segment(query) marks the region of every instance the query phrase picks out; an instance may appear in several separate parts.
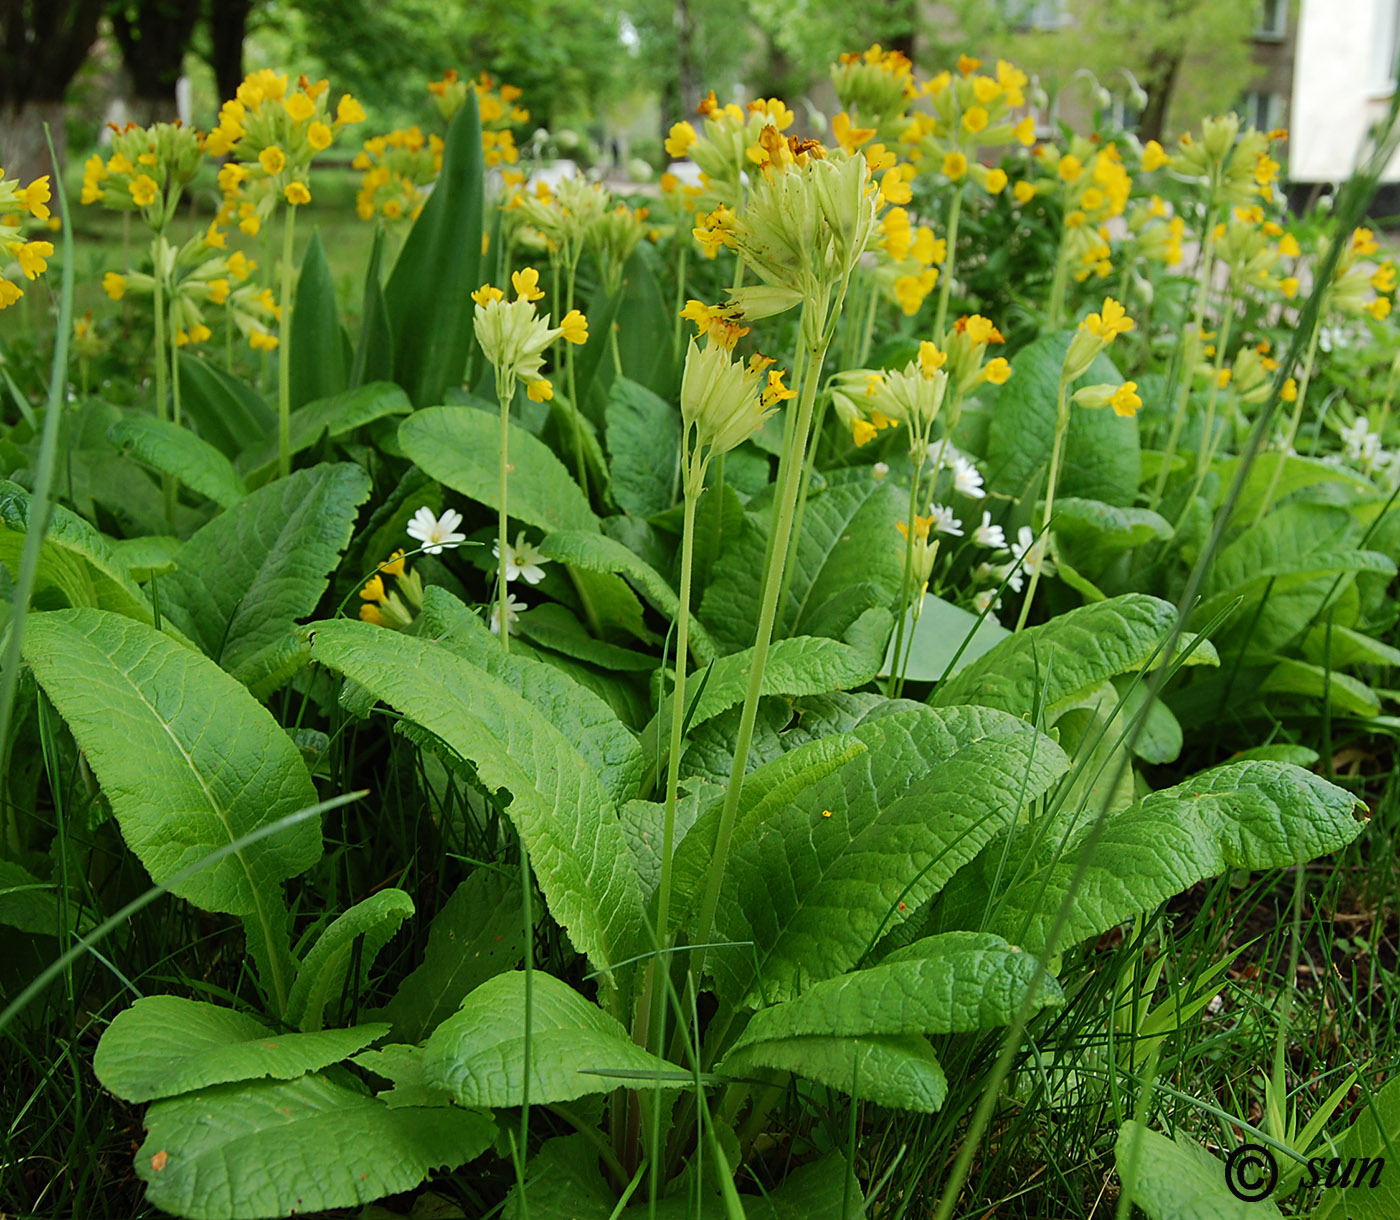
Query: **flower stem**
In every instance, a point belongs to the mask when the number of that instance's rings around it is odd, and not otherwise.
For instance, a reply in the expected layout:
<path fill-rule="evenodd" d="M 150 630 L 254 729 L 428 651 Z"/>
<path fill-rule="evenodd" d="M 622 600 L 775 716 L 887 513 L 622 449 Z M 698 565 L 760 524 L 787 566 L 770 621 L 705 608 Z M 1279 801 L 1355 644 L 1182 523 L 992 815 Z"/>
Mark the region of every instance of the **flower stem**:
<path fill-rule="evenodd" d="M 896 630 L 889 692 L 891 696 L 897 698 L 902 688 L 904 665 L 902 661 L 906 620 L 912 599 L 912 578 L 919 490 L 924 462 L 927 456 L 926 444 L 915 457 L 915 465 L 911 483 L 906 538 L 905 557 L 901 587 L 900 605 L 896 622 Z"/>
<path fill-rule="evenodd" d="M 1032 549 L 1038 553 L 1031 567 L 1030 579 L 1014 631 L 1019 632 L 1025 625 L 1038 583 L 1043 559 L 1043 553 L 1048 547 L 1048 526 L 1052 517 L 1062 451 L 1069 420 L 1068 382 L 1062 375 L 1058 388 L 1056 428 L 1047 478 L 1047 492 L 1042 525 L 1045 541 L 1032 544 Z"/>
<path fill-rule="evenodd" d="M 167 350 L 164 266 L 164 233 L 157 233 L 152 242 L 154 310 L 154 345 L 156 412 L 158 420 L 165 423 L 168 418 L 168 406 L 166 396 L 166 382 L 167 362 L 171 357 Z M 162 479 L 166 519 L 169 527 L 174 533 L 177 493 L 173 479 L 167 473 Z"/>
<path fill-rule="evenodd" d="M 507 612 L 508 596 L 508 584 L 506 572 L 507 552 L 507 507 L 509 463 L 508 448 L 510 403 L 514 393 L 514 377 L 497 372 L 497 393 L 500 410 L 500 472 L 498 526 L 498 576 L 497 581 L 499 633 L 504 653 L 509 651 L 509 628 Z"/>
<path fill-rule="evenodd" d="M 279 452 L 278 465 L 279 477 L 288 477 L 291 468 L 290 407 L 290 344 L 292 309 L 293 236 L 297 206 L 289 204 L 284 218 L 279 329 L 278 378 L 278 430 Z"/>
<path fill-rule="evenodd" d="M 1294 443 L 1300 423 L 1316 354 L 1321 326 L 1321 312 L 1314 323 L 1306 356 L 1298 379 L 1297 394 L 1288 429 L 1284 439 L 1285 450 Z M 1255 523 L 1262 519 L 1270 508 L 1288 455 L 1286 451 L 1276 454 L 1273 473 L 1265 495 L 1256 514 Z M 1388 415 L 1390 404 L 1388 396 L 1384 413 Z M 1383 433 L 1385 422 L 1384 417 L 1378 435 Z"/>
<path fill-rule="evenodd" d="M 963 189 L 957 186 L 950 206 L 946 244 L 946 256 L 942 269 L 942 280 L 933 333 L 940 346 L 946 347 L 945 327 L 956 262 L 956 247 Z"/>
<path fill-rule="evenodd" d="M 582 439 L 581 407 L 577 399 L 574 362 L 573 343 L 565 344 L 565 367 L 571 413 L 572 437 L 575 454 L 578 480 L 585 499 L 589 499 L 588 478 Z M 574 300 L 576 273 L 581 249 L 573 249 L 570 253 L 566 275 L 565 294 L 565 316 L 574 308 Z"/>

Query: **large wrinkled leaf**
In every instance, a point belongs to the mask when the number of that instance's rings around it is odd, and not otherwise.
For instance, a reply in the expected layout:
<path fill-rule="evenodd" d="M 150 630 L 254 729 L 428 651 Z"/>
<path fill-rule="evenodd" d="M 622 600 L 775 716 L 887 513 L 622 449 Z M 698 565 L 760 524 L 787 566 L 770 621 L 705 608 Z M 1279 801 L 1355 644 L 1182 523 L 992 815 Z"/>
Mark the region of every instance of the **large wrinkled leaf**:
<path fill-rule="evenodd" d="M 1336 851 L 1357 837 L 1362 824 L 1354 818 L 1355 797 L 1338 787 L 1289 764 L 1253 761 L 1216 767 L 1174 787 L 1157 792 L 1110 819 L 1093 847 L 1088 872 L 1076 893 L 1067 924 L 1055 946 L 1046 944 L 1064 897 L 1088 847 L 1085 841 L 1089 826 L 1081 826 L 1057 856 L 1058 841 L 1043 845 L 1010 887 L 995 898 L 988 929 L 1034 952 L 1063 950 L 1159 904 L 1204 879 L 1233 868 L 1258 869 L 1287 867 Z"/>
<path fill-rule="evenodd" d="M 529 1064 L 525 1060 L 525 973 L 517 971 L 492 977 L 469 994 L 457 1012 L 435 1030 L 426 1043 L 426 1069 L 431 1082 L 450 1091 L 460 1105 L 472 1107 L 508 1107 L 522 1104 L 525 1075 L 528 1069 L 530 1102 L 539 1104 L 566 1101 L 620 1087 L 654 1087 L 653 1073 L 666 1073 L 672 1078 L 659 1081 L 664 1088 L 686 1087 L 686 1073 L 633 1043 L 621 1023 L 556 978 L 541 971 L 533 972 Z M 625 1073 L 628 1080 L 606 1072 Z"/>
<path fill-rule="evenodd" d="M 873 607 L 888 607 L 895 602 L 903 575 L 904 549 L 895 525 L 907 512 L 907 504 L 889 482 L 863 478 L 812 492 L 807 502 L 800 539 L 789 561 L 790 571 L 780 620 L 783 635 L 822 635 L 840 638 L 861 613 Z M 741 529 L 730 534 L 712 572 L 699 612 L 721 646 L 730 651 L 752 646 L 759 615 L 768 521 L 749 512 Z"/>
<path fill-rule="evenodd" d="M 325 435 L 336 441 L 358 428 L 388 416 L 408 415 L 413 407 L 402 389 L 390 382 L 376 381 L 334 395 L 309 401 L 292 412 L 289 422 L 291 454 L 297 454 L 311 448 Z M 279 449 L 275 437 L 261 444 L 251 447 L 239 458 L 239 468 L 249 474 L 250 481 L 257 482 L 270 476 L 279 459 Z"/>
<path fill-rule="evenodd" d="M 612 708 L 599 695 L 575 682 L 568 674 L 548 663 L 502 651 L 500 642 L 464 604 L 440 588 L 431 587 L 424 592 L 423 618 L 435 638 L 475 665 L 487 671 L 521 695 L 569 739 L 585 761 L 594 768 L 614 803 L 632 799 L 637 793 L 645 767 L 642 749 L 635 735 L 619 721 Z"/>
<path fill-rule="evenodd" d="M 1012 359 L 1013 376 L 1002 387 L 978 391 L 991 408 L 984 470 L 988 489 L 1020 500 L 1037 478 L 1042 482 L 1051 454 L 1056 423 L 1059 377 L 1072 332 L 1047 334 L 1018 351 Z M 1064 445 L 1059 483 L 1059 495 L 1102 501 L 1112 505 L 1132 505 L 1142 478 L 1137 420 L 1120 418 L 1113 412 L 1072 408 Z M 1120 383 L 1124 380 L 1105 353 L 1069 389 L 1070 395 L 1083 384 Z"/>
<path fill-rule="evenodd" d="M 1129 550 L 1171 537 L 1174 529 L 1164 517 L 1148 509 L 1113 505 L 1094 500 L 1068 497 L 1055 500 L 1055 517 L 1053 531 L 1058 552 L 1079 571 L 1092 578 L 1097 578 L 1114 558 Z"/>
<path fill-rule="evenodd" d="M 760 1068 L 791 1072 L 857 1098 L 892 1108 L 933 1114 L 942 1107 L 947 1095 L 947 1079 L 941 1065 L 926 1039 L 919 1036 L 878 1036 L 842 1037 L 811 1035 L 749 1044 L 728 1053 L 721 1066 L 727 1074 L 742 1077 Z"/>
<path fill-rule="evenodd" d="M 409 1043 L 418 1043 L 457 1009 L 464 996 L 492 976 L 514 968 L 523 953 L 523 942 L 520 891 L 517 882 L 493 870 L 482 868 L 472 873 L 455 891 L 433 920 L 422 963 L 405 979 L 389 1003 L 371 1015 L 392 1022 L 395 1037 Z"/>
<path fill-rule="evenodd" d="M 609 452 L 612 495 L 620 507 L 633 516 L 647 517 L 667 509 L 672 505 L 677 486 L 676 476 L 680 459 L 680 415 L 678 410 L 644 387 L 624 378 L 616 378 L 609 392 L 606 413 L 606 439 Z"/>
<path fill-rule="evenodd" d="M 152 607 L 143 592 L 127 577 L 125 569 L 98 532 L 84 520 L 57 503 L 51 509 L 35 581 L 35 593 L 40 605 L 46 593 L 72 606 L 85 606 L 111 610 L 145 623 L 153 623 Z M 0 564 L 16 579 L 29 521 L 30 494 L 16 484 L 0 481 Z"/>
<path fill-rule="evenodd" d="M 1273 505 L 1283 504 L 1296 491 L 1319 484 L 1344 486 L 1359 493 L 1374 495 L 1375 489 L 1370 482 L 1345 466 L 1316 458 L 1272 452 L 1261 452 L 1248 459 L 1249 469 L 1234 508 L 1232 522 L 1233 526 L 1253 528 L 1258 511 L 1268 497 Z M 1220 507 L 1233 486 L 1239 467 L 1247 460 L 1240 457 L 1227 457 L 1214 461 L 1211 469 L 1219 476 L 1212 507 Z"/>
<path fill-rule="evenodd" d="M 323 1028 L 326 1006 L 349 990 L 352 999 L 363 992 L 369 983 L 369 973 L 380 950 L 414 911 L 412 899 L 401 890 L 389 888 L 371 895 L 342 914 L 323 931 L 300 966 L 289 997 L 285 1020 L 309 1033 Z M 352 964 L 358 971 L 354 988 L 346 988 Z"/>
<path fill-rule="evenodd" d="M 1103 682 L 1122 673 L 1134 673 L 1150 662 L 1160 666 L 1167 659 L 1162 648 L 1175 622 L 1176 610 L 1171 604 L 1144 594 L 1129 594 L 1079 608 L 1007 638 L 937 687 L 929 701 L 938 707 L 974 703 L 1022 715 L 1042 708 L 1049 719 Z M 1207 641 L 1201 641 L 1190 655 L 1187 663 L 1218 664 L 1215 651 Z M 1178 639 L 1178 655 L 1193 643 L 1194 637 L 1188 634 Z"/>
<path fill-rule="evenodd" d="M 251 687 L 276 676 L 285 650 L 295 647 L 296 624 L 314 611 L 350 538 L 358 507 L 369 496 L 370 480 L 361 468 L 344 463 L 299 471 L 260 490 L 195 533 L 182 550 L 179 570 L 160 580 L 162 611 L 222 667 Z"/>
<path fill-rule="evenodd" d="M 288 1079 L 321 1069 L 357 1053 L 389 1031 L 386 1023 L 311 1033 L 281 1033 L 249 1015 L 208 1003 L 166 995 L 144 997 L 116 1016 L 103 1034 L 94 1056 L 94 1071 L 103 1086 L 124 1100 L 138 1102 L 173 1096 L 214 1085 L 263 1078 Z"/>
<path fill-rule="evenodd" d="M 1044 974 L 1036 984 L 1037 960 L 992 934 L 954 932 L 919 940 L 889 956 L 879 965 L 820 981 L 792 1000 L 756 1011 L 733 1048 L 801 1036 L 846 1036 L 962 1033 L 1009 1024 L 1028 997 L 1034 1009 L 1061 1005 L 1064 999 L 1056 980 Z"/>
<path fill-rule="evenodd" d="M 500 447 L 499 420 L 494 414 L 468 407 L 433 407 L 415 412 L 400 425 L 399 441 L 406 455 L 437 481 L 492 509 L 500 509 Z M 549 532 L 567 529 L 597 532 L 598 521 L 569 472 L 553 451 L 513 421 L 509 428 L 508 453 L 511 469 L 508 476 L 507 507 L 510 518 Z"/>
<path fill-rule="evenodd" d="M 479 113 L 476 107 L 462 106 L 448 126 L 441 170 L 430 195 L 407 238 L 383 292 L 387 329 L 393 336 L 394 378 L 418 408 L 442 402 L 448 388 L 460 384 L 474 333 L 472 292 L 480 286 L 483 209 L 483 157 Z"/>
<path fill-rule="evenodd" d="M 1282 1214 L 1272 1199 L 1243 1199 L 1230 1192 L 1226 1164 L 1183 1135 L 1174 1140 L 1132 1121 L 1122 1125 L 1115 1146 L 1115 1161 L 1120 1176 L 1131 1174 L 1131 1200 L 1153 1220 L 1282 1220 Z M 1254 1180 L 1251 1176 L 1242 1185 Z"/>
<path fill-rule="evenodd" d="M 162 882 L 251 831 L 318 803 L 318 796 L 296 746 L 268 712 L 243 687 L 206 658 L 149 627 L 108 612 L 84 609 L 32 615 L 25 628 L 23 653 L 43 689 L 67 723 L 109 801 L 124 838 L 155 881 Z M 309 868 L 321 854 L 320 824 L 308 820 L 251 843 L 180 882 L 171 892 L 207 910 L 272 919 L 280 882 Z"/>
<path fill-rule="evenodd" d="M 875 676 L 875 666 L 857 650 L 836 640 L 806 636 L 774 642 L 769 651 L 761 686 L 763 695 L 812 695 L 851 689 L 865 684 Z M 690 725 L 695 728 L 744 701 L 754 658 L 752 648 L 716 659 L 703 670 L 694 671 L 687 680 L 686 705 Z M 668 751 L 675 696 L 668 695 L 642 734 L 642 747 L 661 762 Z"/>
<path fill-rule="evenodd" d="M 541 554 L 577 569 L 599 574 L 614 573 L 627 578 L 662 615 L 674 619 L 679 614 L 679 597 L 663 576 L 622 543 L 606 535 L 579 530 L 564 530 L 548 535 L 541 544 Z M 690 627 L 691 651 L 696 657 L 707 660 L 716 655 L 715 645 L 704 625 L 692 615 Z"/>
<path fill-rule="evenodd" d="M 355 621 L 335 620 L 315 625 L 313 658 L 351 679 L 437 736 L 472 763 L 486 789 L 511 794 L 506 810 L 525 843 L 541 888 L 554 916 L 597 969 L 608 969 L 643 950 L 642 898 L 615 810 L 595 771 L 584 762 L 574 744 L 533 705 L 502 681 L 440 645 Z"/>
<path fill-rule="evenodd" d="M 457 1167 L 486 1150 L 496 1130 L 488 1117 L 472 1112 L 431 1107 L 391 1108 L 381 1101 L 313 1074 L 293 1080 L 220 1085 L 152 1105 L 145 1115 L 146 1138 L 135 1158 L 136 1173 L 147 1185 L 147 1201 L 165 1211 L 197 1220 L 247 1220 L 358 1206 L 418 1186 L 433 1169 Z"/>
<path fill-rule="evenodd" d="M 1355 1157 L 1351 1189 L 1336 1185 L 1325 1193 L 1313 1214 L 1314 1220 L 1332 1220 L 1343 1217 L 1353 1220 L 1388 1220 L 1400 1213 L 1400 1175 L 1396 1168 L 1396 1153 L 1400 1151 L 1400 1077 L 1392 1076 L 1388 1083 L 1369 1099 L 1369 1103 L 1358 1119 L 1338 1140 L 1334 1150 L 1321 1153 L 1325 1157 L 1335 1156 L 1345 1165 Z M 1365 1170 L 1365 1185 L 1361 1186 L 1362 1158 L 1369 1158 L 1369 1169 Z M 1383 1160 L 1385 1164 L 1377 1179 L 1376 1164 Z M 1323 1166 L 1320 1177 L 1325 1181 L 1327 1169 Z"/>
<path fill-rule="evenodd" d="M 128 416 L 112 426 L 109 434 L 114 443 L 130 452 L 140 462 L 158 472 L 173 476 L 184 486 L 224 507 L 230 507 L 245 498 L 247 491 L 232 462 L 215 446 L 201 439 L 187 428 L 168 422 L 145 416 Z"/>
<path fill-rule="evenodd" d="M 791 998 L 818 981 L 849 971 L 883 932 L 901 924 L 1066 769 L 1060 748 L 1020 719 L 984 708 L 931 709 L 914 707 L 864 721 L 851 734 L 869 749 L 803 792 L 801 801 L 781 807 L 732 843 L 716 924 L 719 939 L 753 942 L 753 947 L 711 951 L 709 961 L 721 999 L 755 1006 Z"/>
<path fill-rule="evenodd" d="M 348 383 L 346 344 L 340 325 L 333 279 L 318 229 L 314 230 L 306 249 L 298 277 L 291 317 L 289 358 L 290 402 L 293 410 L 310 402 L 343 393 Z"/>

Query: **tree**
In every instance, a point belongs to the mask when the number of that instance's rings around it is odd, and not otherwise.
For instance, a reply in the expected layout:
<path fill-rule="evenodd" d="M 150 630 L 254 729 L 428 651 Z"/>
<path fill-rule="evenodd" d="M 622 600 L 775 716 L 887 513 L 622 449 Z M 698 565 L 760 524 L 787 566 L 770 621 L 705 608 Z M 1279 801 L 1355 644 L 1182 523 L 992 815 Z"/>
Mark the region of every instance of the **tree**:
<path fill-rule="evenodd" d="M 105 0 L 0 0 L 0 162 L 7 176 L 27 180 L 51 170 L 43 126 L 48 122 L 61 166 L 66 149 L 63 109 L 65 91 L 88 55 L 96 36 Z"/>
<path fill-rule="evenodd" d="M 116 0 L 108 10 L 113 29 L 131 85 L 130 104 L 134 120 L 143 125 L 176 117 L 176 84 L 183 71 L 183 61 L 202 11 L 202 0 Z M 215 0 L 212 7 L 216 13 L 222 5 Z"/>
<path fill-rule="evenodd" d="M 214 73 L 219 99 L 225 100 L 233 97 L 244 76 L 243 48 L 254 0 L 210 0 L 208 22 L 210 48 L 208 59 Z"/>

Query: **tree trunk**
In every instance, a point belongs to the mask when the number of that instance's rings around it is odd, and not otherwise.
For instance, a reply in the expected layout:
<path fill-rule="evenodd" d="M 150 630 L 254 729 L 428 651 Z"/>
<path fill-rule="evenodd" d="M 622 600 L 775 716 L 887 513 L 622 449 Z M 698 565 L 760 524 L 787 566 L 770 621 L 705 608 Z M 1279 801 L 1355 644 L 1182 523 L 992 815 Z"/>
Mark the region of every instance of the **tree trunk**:
<path fill-rule="evenodd" d="M 200 0 L 138 0 L 112 12 L 112 26 L 132 88 L 131 108 L 134 120 L 142 125 L 159 121 L 169 121 L 177 117 L 176 84 L 182 74 L 184 54 L 190 43 L 201 8 Z"/>
<path fill-rule="evenodd" d="M 243 62 L 243 48 L 252 0 L 210 0 L 209 19 L 212 47 L 210 61 L 215 77 L 220 101 L 233 98 L 244 77 Z"/>
<path fill-rule="evenodd" d="M 1139 123 L 1138 133 L 1141 139 L 1163 141 L 1166 122 L 1176 80 L 1182 61 L 1181 53 L 1173 51 L 1154 54 L 1149 62 L 1149 72 L 1142 83 L 1149 98 Z"/>
<path fill-rule="evenodd" d="M 45 123 L 49 124 L 58 165 L 63 166 L 66 154 L 66 128 L 64 120 L 64 104 L 60 101 L 32 101 L 24 105 L 0 107 L 0 164 L 5 178 L 18 178 L 24 186 L 41 175 L 54 173 L 54 163 L 50 156 L 44 130 Z"/>
<path fill-rule="evenodd" d="M 692 119 L 700 99 L 701 92 L 695 52 L 695 30 L 689 0 L 675 0 L 674 19 L 677 53 L 677 80 L 681 113 L 678 118 Z"/>

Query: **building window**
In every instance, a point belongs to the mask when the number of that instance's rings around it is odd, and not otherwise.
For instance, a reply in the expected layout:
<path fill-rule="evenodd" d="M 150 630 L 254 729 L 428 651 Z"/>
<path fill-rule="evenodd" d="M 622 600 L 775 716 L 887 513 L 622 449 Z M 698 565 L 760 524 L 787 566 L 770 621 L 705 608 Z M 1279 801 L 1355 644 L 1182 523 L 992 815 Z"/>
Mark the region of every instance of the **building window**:
<path fill-rule="evenodd" d="M 1253 38 L 1257 40 L 1274 41 L 1281 41 L 1286 33 L 1288 10 L 1288 0 L 1259 0 L 1256 26 L 1253 32 Z"/>
<path fill-rule="evenodd" d="M 1033 30 L 1050 31 L 1061 29 L 1072 23 L 1073 17 L 1069 10 L 1069 0 L 999 0 L 1002 15 L 1016 32 Z"/>
<path fill-rule="evenodd" d="M 1400 34 L 1400 0 L 1373 0 L 1374 14 L 1371 47 L 1372 51 L 1371 80 L 1373 92 L 1387 95 L 1393 91 L 1396 82 L 1398 45 L 1397 39 Z"/>
<path fill-rule="evenodd" d="M 1285 101 L 1281 94 L 1274 92 L 1253 91 L 1245 95 L 1242 105 L 1243 117 L 1246 123 L 1263 132 L 1285 128 Z"/>

